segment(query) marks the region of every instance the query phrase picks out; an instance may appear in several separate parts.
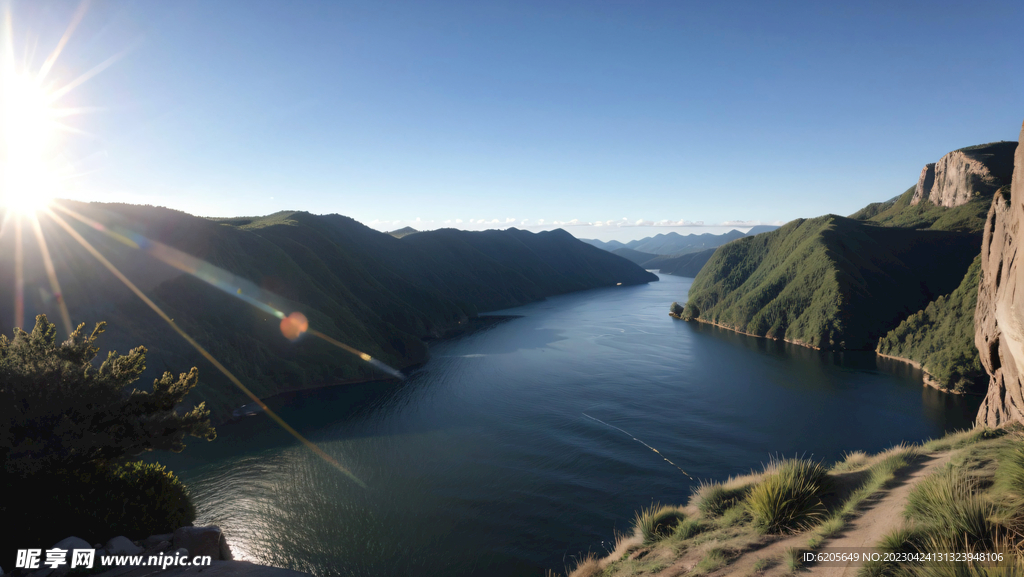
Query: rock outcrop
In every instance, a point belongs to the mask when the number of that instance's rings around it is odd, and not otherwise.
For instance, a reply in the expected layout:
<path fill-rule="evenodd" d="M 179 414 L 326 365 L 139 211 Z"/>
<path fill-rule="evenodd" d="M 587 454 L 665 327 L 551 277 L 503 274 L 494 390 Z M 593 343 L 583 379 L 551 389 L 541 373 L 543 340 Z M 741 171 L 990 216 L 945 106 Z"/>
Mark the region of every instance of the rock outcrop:
<path fill-rule="evenodd" d="M 916 205 L 925 200 L 929 201 L 938 206 L 950 208 L 964 205 L 976 196 L 990 195 L 1003 186 L 1010 183 L 1013 167 L 1014 152 L 1017 147 L 1017 142 L 999 142 L 969 147 L 951 152 L 942 157 L 937 163 L 926 165 L 922 171 L 910 205 Z"/>
<path fill-rule="evenodd" d="M 982 272 L 975 315 L 975 342 L 980 354 L 982 363 L 990 378 L 988 391 L 977 416 L 978 423 L 990 426 L 1013 422 L 1024 422 L 1024 311 L 1024 270 L 1015 259 L 1024 212 L 1024 147 L 1018 147 L 1015 154 L 1012 184 L 1008 193 L 1005 187 L 998 191 L 988 214 L 982 246 Z M 1021 296 L 1016 296 L 1017 284 L 1022 284 Z M 1024 124 L 1021 135 L 1024 139 Z"/>
<path fill-rule="evenodd" d="M 923 199 L 929 196 L 934 184 L 935 176 L 935 169 L 936 163 L 928 163 L 922 170 L 912 200 L 912 204 L 916 205 Z"/>

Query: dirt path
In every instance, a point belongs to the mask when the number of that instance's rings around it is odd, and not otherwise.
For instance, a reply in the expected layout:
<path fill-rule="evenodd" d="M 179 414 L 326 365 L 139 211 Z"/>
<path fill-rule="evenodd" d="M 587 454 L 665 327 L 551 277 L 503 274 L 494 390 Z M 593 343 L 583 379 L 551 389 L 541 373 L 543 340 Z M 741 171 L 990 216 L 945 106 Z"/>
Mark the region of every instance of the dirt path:
<path fill-rule="evenodd" d="M 919 457 L 913 464 L 899 471 L 888 489 L 866 500 L 860 507 L 861 514 L 849 523 L 843 532 L 824 543 L 823 547 L 869 547 L 875 545 L 882 536 L 904 523 L 902 513 L 906 505 L 908 496 L 915 485 L 947 462 L 951 456 L 949 452 Z M 789 549 L 806 547 L 809 535 L 800 534 L 780 539 L 743 553 L 726 567 L 712 577 L 748 577 L 755 574 L 754 567 L 758 562 L 769 567 L 758 574 L 767 577 L 776 577 L 789 574 L 790 570 L 782 560 Z M 855 577 L 860 566 L 810 566 L 802 574 L 817 577 Z M 675 577 L 689 572 L 699 555 L 690 559 L 684 558 L 660 573 L 660 577 Z"/>
<path fill-rule="evenodd" d="M 882 498 L 866 506 L 871 507 L 853 521 L 841 535 L 826 542 L 824 547 L 870 547 L 875 545 L 882 536 L 904 524 L 902 513 L 906 506 L 908 497 L 912 489 L 925 477 L 934 472 L 950 460 L 949 452 L 921 458 L 930 460 L 924 461 L 922 466 L 897 482 L 901 483 L 890 489 Z M 855 577 L 860 566 L 844 566 L 810 567 L 810 574 L 822 577 Z"/>

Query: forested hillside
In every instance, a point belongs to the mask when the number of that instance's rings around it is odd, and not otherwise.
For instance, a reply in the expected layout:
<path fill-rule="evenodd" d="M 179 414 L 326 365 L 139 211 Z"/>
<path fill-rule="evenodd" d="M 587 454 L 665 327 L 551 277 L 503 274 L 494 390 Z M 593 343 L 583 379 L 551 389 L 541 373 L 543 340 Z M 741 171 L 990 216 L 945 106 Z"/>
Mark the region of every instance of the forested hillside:
<path fill-rule="evenodd" d="M 302 338 L 293 343 L 282 336 L 278 318 L 236 297 L 255 295 L 286 315 L 296 310 L 308 317 L 310 327 L 398 368 L 426 361 L 428 354 L 424 339 L 436 338 L 483 311 L 512 307 L 570 291 L 649 282 L 658 278 L 624 259 L 580 242 L 562 230 L 534 233 L 518 230 L 468 232 L 449 229 L 414 233 L 400 239 L 371 229 L 343 216 L 287 212 L 255 218 L 206 219 L 171 210 L 146 206 L 66 203 L 68 207 L 102 224 L 115 235 L 105 235 L 65 215 L 75 228 L 182 327 L 261 396 L 349 380 L 385 377 L 356 357 L 318 339 Z M 198 365 L 202 377 L 189 402 L 206 400 L 217 416 L 247 401 L 145 305 L 45 216 L 41 222 L 74 323 L 110 322 L 103 344 L 123 352 L 142 343 L 150 349 L 144 382 L 166 370 L 183 371 Z M 55 321 L 60 317 L 34 238 L 26 235 L 25 323 L 42 311 Z M 146 239 L 158 241 L 206 261 L 190 268 L 214 286 L 146 254 L 160 249 Z M 9 295 L 0 301 L 0 318 L 7 327 L 13 325 L 13 255 L 0 255 L 0 290 Z"/>
<path fill-rule="evenodd" d="M 719 248 L 697 276 L 690 290 L 687 315 L 751 334 L 785 340 L 821 349 L 875 349 L 878 339 L 937 296 L 950 292 L 960 284 L 964 271 L 977 254 L 981 242 L 977 235 L 967 233 L 878 227 L 834 215 L 794 221 L 777 230 L 733 242 Z"/>

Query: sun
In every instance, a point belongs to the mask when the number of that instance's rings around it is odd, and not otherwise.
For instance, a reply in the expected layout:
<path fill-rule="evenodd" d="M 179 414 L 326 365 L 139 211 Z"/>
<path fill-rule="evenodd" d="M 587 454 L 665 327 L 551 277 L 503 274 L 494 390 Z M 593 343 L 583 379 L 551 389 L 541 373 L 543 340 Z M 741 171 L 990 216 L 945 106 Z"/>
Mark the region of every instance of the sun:
<path fill-rule="evenodd" d="M 52 166 L 58 111 L 52 107 L 53 97 L 40 82 L 37 76 L 18 71 L 9 60 L 0 69 L 0 133 L 3 147 L 0 151 L 0 201 L 4 208 L 21 213 L 32 213 L 45 207 L 58 193 L 59 178 Z"/>

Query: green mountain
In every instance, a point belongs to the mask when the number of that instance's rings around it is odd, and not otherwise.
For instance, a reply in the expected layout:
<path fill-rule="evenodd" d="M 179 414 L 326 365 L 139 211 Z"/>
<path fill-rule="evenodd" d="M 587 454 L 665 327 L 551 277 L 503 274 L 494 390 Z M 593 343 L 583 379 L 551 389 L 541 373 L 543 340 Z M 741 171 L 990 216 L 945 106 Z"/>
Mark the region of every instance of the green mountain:
<path fill-rule="evenodd" d="M 253 298 L 287 314 L 299 310 L 309 319 L 310 327 L 398 368 L 423 363 L 429 357 L 426 340 L 439 337 L 482 312 L 512 307 L 570 291 L 645 283 L 658 278 L 626 260 L 580 242 L 563 230 L 534 233 L 515 229 L 472 232 L 447 229 L 411 234 L 400 239 L 371 229 L 345 216 L 286 212 L 253 218 L 206 219 L 167 209 L 135 205 L 65 203 L 69 207 L 119 233 L 114 239 L 70 218 L 64 218 L 184 329 L 262 398 L 284 391 L 385 376 L 354 356 L 308 334 L 293 343 L 282 336 L 278 318 L 236 297 Z M 50 219 L 43 219 L 43 228 L 74 323 L 107 320 L 110 325 L 100 344 L 122 352 L 141 343 L 149 348 L 145 381 L 167 370 L 178 372 L 200 366 L 201 380 L 190 400 L 205 400 L 218 417 L 248 400 Z M 29 327 L 34 313 L 45 313 L 56 322 L 60 318 L 33 235 L 26 235 L 25 308 Z M 214 281 L 220 289 L 147 255 L 167 250 L 148 241 L 154 240 L 205 261 L 182 266 Z M 5 292 L 13 289 L 13 254 L 0 255 L 0 288 Z M 7 327 L 13 325 L 12 297 L 0 297 L 0 318 Z"/>
<path fill-rule="evenodd" d="M 974 314 L 977 302 L 981 265 L 980 254 L 973 262 L 960 285 L 951 294 L 942 296 L 928 304 L 924 309 L 912 315 L 878 341 L 878 353 L 913 360 L 920 363 L 935 386 L 960 393 L 966 392 L 983 394 L 988 385 L 988 376 L 981 365 L 975 342 Z"/>
<path fill-rule="evenodd" d="M 992 195 L 979 195 L 963 205 L 951 208 L 936 205 L 927 200 L 911 206 L 916 187 L 912 187 L 897 197 L 885 202 L 871 204 L 853 214 L 849 218 L 881 226 L 968 232 L 980 234 L 983 230 L 988 210 L 991 204 Z"/>
<path fill-rule="evenodd" d="M 898 197 L 882 203 L 873 203 L 850 217 L 885 226 L 965 231 L 981 236 L 994 195 L 1009 198 L 1016 142 L 1004 141 L 963 148 L 944 155 L 937 163 L 925 165 L 917 184 Z M 956 290 L 933 301 L 879 340 L 877 349 L 879 353 L 911 360 L 922 366 L 930 384 L 957 392 L 979 393 L 984 391 L 987 378 L 974 343 L 974 319 L 980 272 L 980 256 L 967 271 Z"/>
<path fill-rule="evenodd" d="M 642 252 L 660 255 L 678 255 L 686 253 L 700 252 L 710 248 L 718 247 L 735 239 L 745 237 L 744 233 L 737 230 L 732 230 L 722 234 L 716 234 L 708 233 L 681 235 L 675 232 L 660 234 L 642 239 L 631 241 L 624 246 L 628 248 Z"/>
<path fill-rule="evenodd" d="M 627 248 L 620 248 L 609 251 L 614 254 L 646 268 L 653 268 L 645 266 L 645 262 L 652 261 L 660 256 L 652 253 L 647 253 Z"/>
<path fill-rule="evenodd" d="M 669 256 L 659 256 L 644 263 L 643 266 L 649 269 L 657 269 L 662 273 L 693 278 L 697 276 L 700 271 L 703 267 L 710 259 L 717 249 L 713 248 L 700 252 Z"/>
<path fill-rule="evenodd" d="M 980 248 L 980 237 L 971 233 L 881 227 L 834 215 L 793 221 L 777 230 L 731 242 L 719 248 L 697 276 L 690 289 L 687 310 L 689 316 L 754 335 L 780 339 L 820 349 L 875 349 L 879 338 L 930 301 L 955 289 Z"/>

